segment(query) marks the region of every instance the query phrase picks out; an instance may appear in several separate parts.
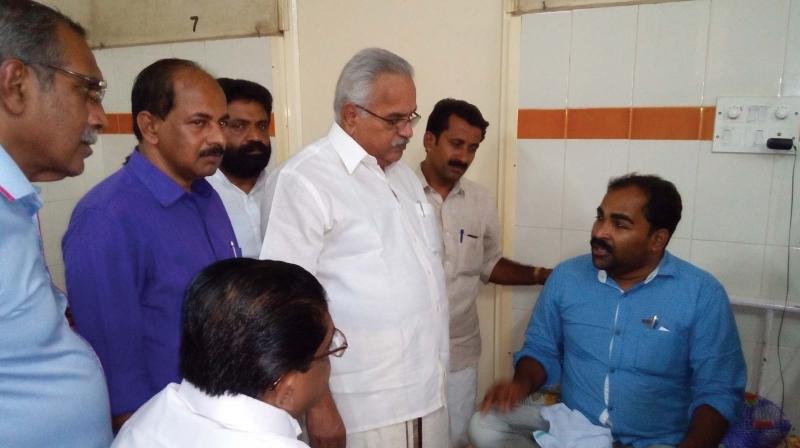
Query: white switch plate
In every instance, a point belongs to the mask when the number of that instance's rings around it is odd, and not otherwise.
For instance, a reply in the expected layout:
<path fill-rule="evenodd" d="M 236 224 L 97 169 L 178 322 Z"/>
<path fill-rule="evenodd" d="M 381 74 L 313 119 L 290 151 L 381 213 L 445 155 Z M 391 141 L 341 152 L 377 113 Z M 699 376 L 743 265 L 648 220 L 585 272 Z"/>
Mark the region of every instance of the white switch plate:
<path fill-rule="evenodd" d="M 775 154 L 793 155 L 797 153 L 798 137 L 800 130 L 800 97 L 719 97 L 717 103 L 716 110 L 714 136 L 712 152 Z M 775 150 L 767 148 L 766 141 L 770 138 L 787 138 L 793 140 L 793 148 L 789 150 Z"/>

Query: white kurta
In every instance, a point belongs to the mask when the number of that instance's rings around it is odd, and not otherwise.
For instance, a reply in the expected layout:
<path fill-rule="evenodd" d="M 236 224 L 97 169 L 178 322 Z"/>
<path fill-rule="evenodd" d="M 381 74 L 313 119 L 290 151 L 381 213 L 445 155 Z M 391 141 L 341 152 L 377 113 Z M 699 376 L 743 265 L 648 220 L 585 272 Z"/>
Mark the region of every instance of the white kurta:
<path fill-rule="evenodd" d="M 427 415 L 444 405 L 444 384 L 448 353 L 448 308 L 440 255 L 442 246 L 435 215 L 414 172 L 401 162 L 390 165 L 384 172 L 373 158 L 335 123 L 326 137 L 310 145 L 289 160 L 267 180 L 267 201 L 262 218 L 265 236 L 260 258 L 282 260 L 298 264 L 315 274 L 327 291 L 330 310 L 335 325 L 347 335 L 350 347 L 342 358 L 332 358 L 331 390 L 348 432 L 364 431 Z"/>
<path fill-rule="evenodd" d="M 240 448 L 309 448 L 306 444 L 296 439 L 301 431 L 297 421 L 283 410 L 244 395 L 211 397 L 185 380 L 180 384 L 172 383 L 142 406 L 125 424 L 112 444 L 112 448 L 180 448 L 184 447 L 207 448 L 235 447 Z"/>
<path fill-rule="evenodd" d="M 252 190 L 247 194 L 231 182 L 221 170 L 217 170 L 213 175 L 206 178 L 221 198 L 232 225 L 238 243 L 242 253 L 237 255 L 250 258 L 257 258 L 261 249 L 263 234 L 261 227 L 261 209 L 265 201 L 264 190 L 266 175 L 266 170 L 262 171 Z"/>

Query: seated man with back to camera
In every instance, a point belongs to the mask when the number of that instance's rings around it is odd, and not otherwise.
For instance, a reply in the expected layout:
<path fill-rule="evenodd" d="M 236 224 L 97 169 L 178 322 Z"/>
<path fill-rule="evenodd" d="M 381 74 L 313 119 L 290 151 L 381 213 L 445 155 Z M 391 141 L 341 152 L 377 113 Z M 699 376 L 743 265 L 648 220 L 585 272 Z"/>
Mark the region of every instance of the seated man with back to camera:
<path fill-rule="evenodd" d="M 736 415 L 746 381 L 746 371 L 736 326 L 726 292 L 716 278 L 664 250 L 679 222 L 682 208 L 680 195 L 673 184 L 656 176 L 642 176 L 634 173 L 611 180 L 596 216 L 591 235 L 591 253 L 559 263 L 548 280 L 533 311 L 522 349 L 514 355 L 515 371 L 513 380 L 497 383 L 486 394 L 479 413 L 474 415 L 470 425 L 470 437 L 476 447 L 535 447 L 530 430 L 547 430 L 547 424 L 529 395 L 544 386 L 560 384 L 565 405 L 583 414 L 592 423 L 609 429 L 617 447 L 717 447 Z"/>
<path fill-rule="evenodd" d="M 279 261 L 240 258 L 218 262 L 203 270 L 189 286 L 184 308 L 180 362 L 184 380 L 179 384 L 172 383 L 141 407 L 123 427 L 113 446 L 118 448 L 185 447 L 238 447 L 303 448 L 308 446 L 296 439 L 301 429 L 295 419 L 316 403 L 327 389 L 330 367 L 329 355 L 340 357 L 348 346 L 344 335 L 334 327 L 328 311 L 324 289 L 314 277 L 299 266 Z"/>

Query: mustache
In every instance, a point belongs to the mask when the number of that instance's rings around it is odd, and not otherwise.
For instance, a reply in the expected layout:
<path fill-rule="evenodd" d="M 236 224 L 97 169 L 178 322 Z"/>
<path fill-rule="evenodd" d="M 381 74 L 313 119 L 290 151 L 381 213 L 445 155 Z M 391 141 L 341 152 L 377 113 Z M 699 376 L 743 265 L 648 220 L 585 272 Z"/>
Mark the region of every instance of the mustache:
<path fill-rule="evenodd" d="M 464 169 L 465 170 L 467 169 L 469 165 L 460 161 L 456 160 L 449 160 L 447 164 L 450 166 Z"/>
<path fill-rule="evenodd" d="M 409 141 L 409 139 L 404 137 L 398 137 L 391 142 L 392 147 L 405 147 Z"/>
<path fill-rule="evenodd" d="M 224 148 L 220 145 L 213 145 L 203 149 L 199 153 L 199 157 L 215 156 L 219 157 L 223 156 L 224 152 Z"/>
<path fill-rule="evenodd" d="M 83 144 L 92 145 L 96 143 L 98 139 L 98 130 L 92 127 L 87 127 L 83 132 L 81 136 L 81 143 Z"/>
<path fill-rule="evenodd" d="M 245 154 L 250 154 L 256 152 L 263 154 L 269 155 L 271 152 L 271 144 L 268 143 L 266 144 L 259 141 L 251 141 L 240 146 L 236 151 Z"/>
<path fill-rule="evenodd" d="M 590 241 L 590 245 L 592 246 L 596 246 L 610 253 L 613 253 L 613 249 L 609 243 L 604 240 L 598 238 L 592 237 Z"/>

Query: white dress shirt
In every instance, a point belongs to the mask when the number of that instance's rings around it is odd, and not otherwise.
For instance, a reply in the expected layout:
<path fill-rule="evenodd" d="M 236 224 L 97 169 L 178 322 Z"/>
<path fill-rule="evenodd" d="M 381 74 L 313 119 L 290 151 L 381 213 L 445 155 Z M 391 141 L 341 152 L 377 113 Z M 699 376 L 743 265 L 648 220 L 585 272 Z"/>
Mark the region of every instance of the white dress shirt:
<path fill-rule="evenodd" d="M 247 194 L 230 181 L 219 168 L 213 175 L 206 178 L 220 196 L 230 220 L 238 243 L 242 253 L 237 255 L 250 258 L 257 258 L 261 249 L 263 233 L 261 229 L 261 208 L 264 202 L 264 189 L 266 177 L 266 170 L 262 171 L 251 191 Z"/>
<path fill-rule="evenodd" d="M 348 433 L 364 431 L 397 423 L 429 414 L 445 404 L 444 385 L 448 353 L 448 308 L 440 255 L 442 246 L 435 216 L 413 171 L 400 161 L 382 170 L 376 161 L 335 123 L 327 136 L 310 145 L 287 161 L 266 183 L 267 202 L 261 219 L 266 235 L 260 258 L 284 260 L 304 267 L 317 277 L 327 291 L 332 320 L 347 336 L 350 348 L 342 358 L 333 358 L 330 387 Z"/>
<path fill-rule="evenodd" d="M 112 444 L 112 448 L 166 448 L 170 447 L 215 448 L 220 447 L 255 448 L 309 448 L 306 444 L 296 439 L 301 432 L 298 422 L 285 411 L 245 395 L 210 397 L 185 379 L 181 384 L 172 383 L 142 406 L 125 424 Z"/>
<path fill-rule="evenodd" d="M 478 365 L 481 349 L 481 342 L 476 301 L 482 283 L 487 283 L 496 264 L 501 259 L 500 228 L 496 205 L 489 192 L 478 184 L 465 178 L 459 180 L 444 200 L 426 181 L 422 172 L 418 169 L 417 174 L 423 184 L 426 195 L 434 210 L 439 225 L 442 230 L 444 267 L 450 314 L 450 373 Z"/>

